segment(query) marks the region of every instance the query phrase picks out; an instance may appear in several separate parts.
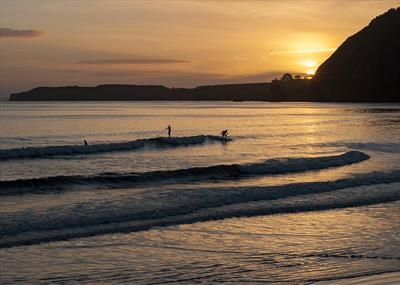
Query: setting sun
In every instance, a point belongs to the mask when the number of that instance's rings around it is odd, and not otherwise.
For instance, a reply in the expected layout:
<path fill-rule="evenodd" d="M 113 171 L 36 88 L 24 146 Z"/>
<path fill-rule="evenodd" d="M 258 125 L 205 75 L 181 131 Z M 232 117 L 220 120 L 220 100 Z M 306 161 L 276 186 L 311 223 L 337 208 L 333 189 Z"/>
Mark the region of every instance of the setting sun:
<path fill-rule="evenodd" d="M 308 75 L 314 75 L 316 71 L 317 66 L 317 62 L 314 60 L 303 60 L 298 63 L 298 64 L 302 66 L 307 68 L 308 69 L 304 72 Z"/>
<path fill-rule="evenodd" d="M 393 3 L 377 2 L 368 6 L 367 10 L 360 8 L 360 2 L 331 7 L 327 2 L 256 1 L 252 2 L 242 1 L 152 1 L 151 5 L 143 1 L 109 1 L 73 1 L 80 4 L 76 6 L 69 1 L 57 1 L 37 0 L 34 5 L 21 5 L 22 1 L 1 1 L 1 47 L 0 98 L 7 99 L 10 93 L 31 89 L 37 86 L 54 86 L 79 85 L 92 86 L 105 83 L 140 84 L 159 84 L 167 86 L 194 87 L 198 85 L 255 82 L 267 82 L 286 73 L 314 73 L 318 65 L 325 61 L 346 37 L 367 23 L 374 16 L 391 7 Z M 343 17 L 350 8 L 355 7 L 351 18 Z M 117 20 L 111 24 L 104 20 L 112 17 Z"/>
<path fill-rule="evenodd" d="M 317 66 L 317 64 L 315 60 L 302 60 L 304 61 L 300 61 L 299 64 L 304 66 L 307 67 L 311 67 L 309 68 Z"/>

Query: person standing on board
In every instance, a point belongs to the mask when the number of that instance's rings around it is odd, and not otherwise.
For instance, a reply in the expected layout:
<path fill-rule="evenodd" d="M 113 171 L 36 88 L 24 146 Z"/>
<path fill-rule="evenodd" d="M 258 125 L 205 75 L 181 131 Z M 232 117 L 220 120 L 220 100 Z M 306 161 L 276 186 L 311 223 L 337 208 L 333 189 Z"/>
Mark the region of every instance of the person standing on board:
<path fill-rule="evenodd" d="M 221 132 L 222 138 L 227 138 L 228 134 L 228 130 L 224 130 Z"/>
<path fill-rule="evenodd" d="M 170 139 L 171 137 L 171 127 L 169 124 L 166 129 L 168 130 L 168 135 Z"/>

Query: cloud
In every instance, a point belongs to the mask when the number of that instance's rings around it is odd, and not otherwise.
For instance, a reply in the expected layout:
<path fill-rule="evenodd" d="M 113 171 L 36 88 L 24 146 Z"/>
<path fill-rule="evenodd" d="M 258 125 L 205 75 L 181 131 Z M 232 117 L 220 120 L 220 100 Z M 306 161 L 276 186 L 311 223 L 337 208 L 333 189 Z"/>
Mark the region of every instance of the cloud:
<path fill-rule="evenodd" d="M 249 58 L 238 56 L 236 56 L 235 55 L 234 60 L 239 61 L 247 61 L 248 59 Z"/>
<path fill-rule="evenodd" d="M 34 30 L 31 29 L 27 30 L 18 30 L 7 28 L 0 28 L 0 37 L 19 38 L 29 38 L 40 37 L 44 35 L 45 33 L 44 31 Z"/>
<path fill-rule="evenodd" d="M 173 59 L 151 58 L 129 58 L 125 59 L 112 59 L 90 60 L 83 60 L 75 62 L 78 64 L 97 65 L 104 65 L 135 64 L 166 64 L 183 63 L 187 63 L 189 62 L 185 60 Z"/>
<path fill-rule="evenodd" d="M 227 83 L 254 83 L 261 82 L 259 83 L 265 82 L 269 82 L 274 79 L 276 78 L 280 78 L 283 74 L 287 72 L 288 71 L 272 71 L 270 72 L 258 73 L 229 76 L 225 76 L 224 80 L 225 79 Z"/>
<path fill-rule="evenodd" d="M 91 76 L 102 77 L 111 77 L 109 78 L 122 77 L 143 76 L 151 74 L 160 73 L 159 71 L 153 71 L 131 70 L 105 70 L 97 71 L 91 70 L 69 69 L 49 69 L 49 71 L 59 73 L 63 73 L 69 75 L 76 75 L 83 74 Z"/>
<path fill-rule="evenodd" d="M 269 51 L 269 55 L 283 54 L 301 54 L 320 53 L 327 53 L 332 52 L 336 50 L 336 48 L 319 48 L 321 49 L 316 49 L 298 50 L 277 50 L 270 52 Z"/>

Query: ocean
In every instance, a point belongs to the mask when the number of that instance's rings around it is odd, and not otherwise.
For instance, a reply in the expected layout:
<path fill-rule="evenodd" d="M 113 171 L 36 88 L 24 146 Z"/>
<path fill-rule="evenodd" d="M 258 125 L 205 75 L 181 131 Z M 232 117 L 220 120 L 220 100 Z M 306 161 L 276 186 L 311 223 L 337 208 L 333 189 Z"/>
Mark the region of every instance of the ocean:
<path fill-rule="evenodd" d="M 304 284 L 400 271 L 400 104 L 284 103 L 252 102 L 1 102 L 0 107 L 0 284 L 136 284 L 197 283 Z M 221 138 L 221 131 L 227 129 L 229 138 Z M 167 135 L 166 126 L 172 126 L 171 139 Z"/>

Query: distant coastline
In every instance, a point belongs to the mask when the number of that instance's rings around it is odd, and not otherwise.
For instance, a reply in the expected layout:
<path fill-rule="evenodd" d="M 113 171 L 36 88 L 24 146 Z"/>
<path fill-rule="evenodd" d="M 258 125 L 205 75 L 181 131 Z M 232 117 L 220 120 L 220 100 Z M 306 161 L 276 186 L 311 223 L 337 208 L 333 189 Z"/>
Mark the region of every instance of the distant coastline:
<path fill-rule="evenodd" d="M 339 47 L 325 62 L 320 65 L 312 79 L 306 79 L 286 73 L 280 79 L 276 79 L 270 82 L 260 83 L 213 85 L 199 86 L 195 88 L 170 88 L 160 85 L 122 85 L 114 84 L 91 87 L 68 86 L 64 87 L 38 87 L 28 91 L 11 94 L 9 101 L 155 101 L 267 101 L 280 102 L 297 101 L 320 102 L 400 102 L 400 42 L 397 37 L 400 33 L 400 7 L 389 9 L 386 13 L 375 18 L 365 27 L 342 43 Z"/>
<path fill-rule="evenodd" d="M 293 79 L 289 81 L 277 80 L 267 83 L 230 84 L 222 85 L 213 85 L 199 86 L 195 88 L 170 88 L 160 85 L 126 85 L 118 84 L 100 85 L 93 87 L 67 86 L 65 87 L 39 87 L 25 92 L 10 94 L 10 101 L 238 101 L 301 101 L 307 99 L 306 90 L 310 80 L 304 79 Z"/>
<path fill-rule="evenodd" d="M 380 96 L 366 92 L 360 88 L 359 90 L 365 92 L 360 94 L 354 87 L 350 89 L 354 96 L 343 91 L 339 96 L 330 90 L 323 90 L 320 84 L 311 79 L 285 79 L 285 74 L 280 80 L 276 79 L 271 82 L 259 83 L 236 84 L 210 85 L 200 86 L 193 88 L 170 88 L 160 85 L 136 85 L 114 84 L 100 85 L 93 87 L 67 86 L 63 87 L 38 87 L 28 91 L 16 93 L 10 95 L 9 101 L 231 101 L 235 102 L 252 101 L 285 102 L 400 102 L 400 96 L 396 93 Z"/>

